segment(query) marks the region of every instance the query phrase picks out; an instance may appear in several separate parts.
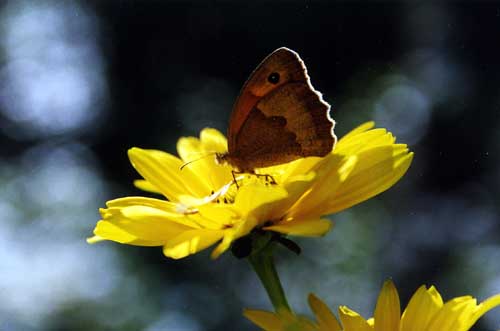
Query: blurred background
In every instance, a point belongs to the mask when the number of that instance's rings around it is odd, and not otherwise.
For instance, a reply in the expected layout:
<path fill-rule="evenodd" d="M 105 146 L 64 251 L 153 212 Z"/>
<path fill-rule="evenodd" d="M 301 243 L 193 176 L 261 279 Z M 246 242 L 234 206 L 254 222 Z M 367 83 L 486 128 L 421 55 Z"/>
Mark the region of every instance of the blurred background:
<path fill-rule="evenodd" d="M 332 217 L 337 227 L 322 240 L 298 239 L 304 251 L 299 258 L 284 249 L 278 253 L 278 267 L 292 306 L 298 311 L 309 315 L 305 297 L 313 291 L 331 306 L 346 305 L 370 317 L 383 279 L 392 278 L 399 289 L 403 305 L 421 284 L 435 284 L 445 299 L 470 293 L 481 300 L 500 292 L 500 153 L 500 3 L 479 4 L 385 3 L 270 2 L 241 6 L 213 2 L 121 1 L 3 1 L 0 8 L 0 331 L 63 330 L 143 330 L 147 331 L 256 330 L 241 314 L 243 307 L 271 309 L 267 296 L 246 261 L 233 258 L 230 252 L 213 262 L 206 252 L 178 261 L 166 259 L 159 248 L 130 247 L 109 242 L 91 245 L 85 243 L 99 217 L 98 210 L 107 200 L 128 195 L 145 195 L 131 185 L 138 176 L 128 162 L 126 150 L 133 146 L 174 151 L 179 136 L 196 135 L 206 126 L 226 131 L 230 110 L 240 88 L 255 66 L 272 50 L 284 45 L 297 51 L 306 63 L 314 85 L 332 105 L 339 137 L 369 119 L 390 130 L 416 153 L 408 174 L 393 188 L 374 199 Z M 473 328 L 478 331 L 500 329 L 500 308 L 489 313 Z"/>

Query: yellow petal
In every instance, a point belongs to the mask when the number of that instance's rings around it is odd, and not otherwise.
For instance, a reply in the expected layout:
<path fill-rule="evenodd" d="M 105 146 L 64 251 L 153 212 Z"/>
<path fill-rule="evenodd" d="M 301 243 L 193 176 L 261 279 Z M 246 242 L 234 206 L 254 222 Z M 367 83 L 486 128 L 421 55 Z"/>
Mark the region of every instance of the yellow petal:
<path fill-rule="evenodd" d="M 316 219 L 302 219 L 287 221 L 283 221 L 275 225 L 264 227 L 264 230 L 268 230 L 290 235 L 299 236 L 314 237 L 321 236 L 325 234 L 330 230 L 332 226 L 332 222 L 326 219 L 314 218 Z"/>
<path fill-rule="evenodd" d="M 256 169 L 256 173 L 263 174 L 268 174 L 273 176 L 275 180 L 279 183 L 284 183 L 288 181 L 290 177 L 292 177 L 305 174 L 311 171 L 315 166 L 323 159 L 319 157 L 307 157 L 305 158 L 301 158 L 287 163 L 265 168 Z"/>
<path fill-rule="evenodd" d="M 253 322 L 262 328 L 266 331 L 314 331 L 318 330 L 318 326 L 305 317 L 296 315 L 289 311 L 285 310 L 274 313 L 257 310 L 245 310 L 244 315 Z"/>
<path fill-rule="evenodd" d="M 401 319 L 401 331 L 418 331 L 425 330 L 429 322 L 432 318 L 439 310 L 444 305 L 441 297 L 433 285 L 428 290 L 423 284 L 415 293 L 410 300 L 405 310 Z"/>
<path fill-rule="evenodd" d="M 170 154 L 154 150 L 145 150 L 138 148 L 133 148 L 128 151 L 130 160 L 135 169 L 154 187 L 160 191 L 171 201 L 178 201 L 177 197 L 184 194 L 193 195 L 199 197 L 209 195 L 212 187 L 206 186 L 204 182 L 199 180 L 197 176 L 189 169 L 185 169 L 181 170 L 182 161 Z"/>
<path fill-rule="evenodd" d="M 264 330 L 269 331 L 284 331 L 283 327 L 283 323 L 277 314 L 261 310 L 255 310 L 245 309 L 243 313 L 245 317 Z"/>
<path fill-rule="evenodd" d="M 315 171 L 312 171 L 305 174 L 300 175 L 296 175 L 289 177 L 287 181 L 282 184 L 288 194 L 287 199 L 283 199 L 280 204 L 275 204 L 273 208 L 272 213 L 268 215 L 269 219 L 278 219 L 282 218 L 286 214 L 291 216 L 288 217 L 293 217 L 293 211 L 297 210 L 296 204 L 300 204 L 300 202 L 304 196 L 308 196 L 307 192 L 311 192 L 313 190 L 317 175 Z M 304 214 L 309 217 L 310 217 L 310 214 Z"/>
<path fill-rule="evenodd" d="M 181 195 L 177 198 L 179 198 L 179 202 L 189 208 L 197 207 L 201 206 L 206 205 L 213 202 L 217 202 L 218 198 L 223 199 L 224 195 L 230 190 L 233 184 L 234 183 L 230 182 L 212 193 L 213 194 L 203 197 L 199 198 L 188 195 Z"/>
<path fill-rule="evenodd" d="M 204 220 L 204 227 L 215 229 L 229 228 L 236 222 L 241 220 L 241 215 L 238 210 L 234 208 L 230 205 L 212 203 L 204 205 L 198 207 L 200 215 Z"/>
<path fill-rule="evenodd" d="M 500 306 L 500 294 L 491 297 L 487 299 L 476 307 L 476 308 L 464 325 L 463 329 L 459 331 L 464 331 L 468 330 L 475 324 L 477 320 L 481 317 L 487 312 L 499 306 Z"/>
<path fill-rule="evenodd" d="M 111 217 L 119 218 L 122 217 L 136 222 L 143 223 L 147 226 L 152 219 L 159 221 L 163 220 L 165 223 L 174 222 L 194 228 L 200 228 L 200 219 L 199 215 L 188 216 L 178 212 L 178 205 L 170 202 L 152 198 L 142 197 L 127 197 L 108 201 L 106 204 L 108 208 L 100 209 L 102 217 L 107 220 Z"/>
<path fill-rule="evenodd" d="M 288 193 L 283 187 L 277 186 L 269 186 L 259 182 L 254 182 L 240 187 L 234 203 L 228 206 L 207 205 L 199 207 L 200 213 L 214 219 L 218 219 L 222 222 L 218 224 L 225 225 L 224 236 L 222 241 L 214 250 L 211 255 L 212 258 L 216 258 L 230 247 L 231 243 L 235 240 L 246 235 L 261 222 L 263 223 L 268 220 L 270 220 L 269 216 L 275 211 L 275 206 L 288 197 Z M 232 224 L 234 226 L 228 227 Z"/>
<path fill-rule="evenodd" d="M 231 166 L 225 165 L 216 165 L 215 158 L 216 153 L 224 153 L 227 149 L 227 143 L 224 136 L 218 131 L 214 129 L 203 129 L 200 135 L 200 139 L 193 137 L 183 137 L 178 140 L 177 149 L 179 155 L 185 163 L 190 163 L 183 169 L 188 169 L 197 175 L 197 180 L 204 183 L 205 186 L 210 187 L 215 190 L 229 182 L 233 179 Z"/>
<path fill-rule="evenodd" d="M 173 211 L 174 204 L 156 199 L 141 197 L 129 197 L 107 201 L 108 208 L 100 210 L 103 220 L 99 221 L 94 230 L 94 234 L 100 238 L 128 244 L 144 246 L 159 246 L 164 244 L 170 239 L 185 231 L 199 227 L 198 216 L 188 217 Z"/>
<path fill-rule="evenodd" d="M 308 299 L 309 304 L 316 317 L 317 322 L 318 320 L 319 331 L 341 331 L 342 329 L 334 314 L 330 310 L 325 303 L 318 298 L 314 294 L 309 294 Z"/>
<path fill-rule="evenodd" d="M 443 307 L 434 315 L 429 324 L 426 331 L 441 331 L 445 330 L 456 331 L 464 330 L 464 322 L 468 320 L 470 316 L 475 309 L 477 300 L 469 296 L 464 296 L 455 298 L 445 303 Z"/>
<path fill-rule="evenodd" d="M 329 202 L 322 207 L 323 214 L 328 214 L 337 212 L 343 210 L 368 199 L 386 190 L 392 186 L 402 177 L 409 167 L 413 157 L 413 153 L 407 153 L 407 149 L 401 145 L 395 145 L 390 147 L 380 147 L 368 150 L 358 155 L 356 164 L 345 181 L 329 196 Z"/>
<path fill-rule="evenodd" d="M 173 223 L 162 225 L 155 224 L 150 227 L 138 226 L 122 219 L 123 220 L 106 221 L 102 220 L 98 222 L 94 230 L 94 234 L 99 237 L 107 240 L 111 240 L 120 243 L 141 246 L 162 246 L 168 239 L 177 235 L 188 229 L 177 224 Z"/>
<path fill-rule="evenodd" d="M 350 139 L 352 137 L 369 130 L 373 128 L 375 126 L 375 122 L 373 121 L 368 121 L 370 122 L 366 122 L 360 125 L 342 137 L 339 141 L 337 145 L 343 141 Z"/>
<path fill-rule="evenodd" d="M 243 217 L 250 214 L 259 221 L 269 221 L 276 212 L 276 206 L 279 206 L 282 201 L 288 198 L 288 193 L 286 189 L 278 185 L 266 185 L 259 182 L 250 183 L 240 188 L 234 203 L 234 208 L 241 212 Z"/>
<path fill-rule="evenodd" d="M 288 194 L 286 190 L 279 186 L 269 186 L 259 183 L 254 183 L 241 187 L 234 204 L 230 207 L 238 212 L 239 216 L 233 218 L 234 227 L 225 229 L 224 237 L 222 241 L 212 253 L 211 257 L 216 258 L 221 254 L 228 249 L 233 241 L 250 233 L 257 226 L 271 220 L 270 216 L 282 202 L 282 200 L 287 198 Z"/>
<path fill-rule="evenodd" d="M 394 144 L 395 140 L 394 136 L 389 132 L 388 133 L 386 129 L 382 129 L 374 129 L 352 137 L 352 138 L 343 140 L 338 146 L 334 153 L 340 155 L 351 155 L 358 154 L 362 152 L 375 147 L 386 146 Z"/>
<path fill-rule="evenodd" d="M 218 153 L 223 153 L 227 152 L 227 140 L 225 136 L 219 131 L 215 129 L 211 128 L 206 128 L 201 131 L 200 136 L 200 141 L 205 151 L 210 151 Z"/>
<path fill-rule="evenodd" d="M 103 241 L 107 240 L 106 239 L 96 235 L 93 236 L 88 238 L 87 237 L 86 242 L 89 244 L 93 244 Z"/>
<path fill-rule="evenodd" d="M 214 244 L 223 237 L 223 230 L 215 230 L 197 229 L 183 232 L 166 243 L 163 248 L 163 252 L 165 256 L 175 259 L 179 259 L 198 252 Z"/>
<path fill-rule="evenodd" d="M 144 191 L 154 193 L 161 194 L 163 193 L 152 184 L 146 180 L 135 180 L 133 183 L 136 187 Z"/>
<path fill-rule="evenodd" d="M 167 201 L 158 199 L 138 196 L 134 196 L 130 197 L 127 197 L 110 200 L 105 203 L 108 208 L 118 208 L 123 207 L 134 206 L 138 205 L 147 206 L 160 209 L 167 211 L 175 211 L 175 204 Z"/>
<path fill-rule="evenodd" d="M 396 141 L 393 135 L 385 129 L 378 128 L 375 129 L 351 135 L 349 134 L 343 137 L 338 143 L 333 152 L 334 154 L 343 155 L 350 155 L 357 154 L 368 149 L 379 146 L 387 145 L 391 145 Z"/>
<path fill-rule="evenodd" d="M 398 294 L 393 282 L 389 280 L 385 282 L 377 301 L 374 317 L 375 322 L 374 329 L 376 331 L 399 331 L 400 317 L 401 317 L 400 310 L 400 303 Z"/>
<path fill-rule="evenodd" d="M 336 155 L 330 155 L 319 162 L 316 169 L 317 177 L 310 189 L 306 191 L 297 201 L 290 210 L 288 214 L 290 217 L 297 218 L 311 217 L 313 215 L 324 215 L 328 213 L 325 210 L 330 204 L 332 194 L 338 189 L 347 178 L 356 165 L 357 157 L 351 157 L 347 158 Z"/>
<path fill-rule="evenodd" d="M 343 331 L 373 331 L 373 327 L 370 326 L 367 321 L 363 318 L 357 313 L 351 310 L 345 306 L 339 306 L 339 316 L 343 327 Z M 391 329 L 386 331 L 392 331 Z"/>
<path fill-rule="evenodd" d="M 224 236 L 222 241 L 212 252 L 211 257 L 213 260 L 217 258 L 228 249 L 235 240 L 249 234 L 252 229 L 256 227 L 258 223 L 256 219 L 250 215 L 246 219 L 242 220 L 232 228 L 224 230 Z"/>

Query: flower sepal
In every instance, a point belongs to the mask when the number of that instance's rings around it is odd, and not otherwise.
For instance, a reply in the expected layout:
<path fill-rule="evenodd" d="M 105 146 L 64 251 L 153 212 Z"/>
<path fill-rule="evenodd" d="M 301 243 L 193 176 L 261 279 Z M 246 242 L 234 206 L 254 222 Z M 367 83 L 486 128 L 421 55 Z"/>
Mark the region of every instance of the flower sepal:
<path fill-rule="evenodd" d="M 234 241 L 231 247 L 231 251 L 234 256 L 239 259 L 246 258 L 253 254 L 257 254 L 267 246 L 271 241 L 273 237 L 273 233 L 268 231 L 258 231 L 253 231 L 249 234 Z"/>
<path fill-rule="evenodd" d="M 252 231 L 249 235 L 239 238 L 232 243 L 231 250 L 232 254 L 237 258 L 240 259 L 248 257 L 252 254 L 256 254 L 260 251 L 266 248 L 267 245 L 277 242 L 297 255 L 300 255 L 301 251 L 301 247 L 295 242 L 283 234 L 271 231 L 265 231 L 261 229 L 257 229 Z"/>

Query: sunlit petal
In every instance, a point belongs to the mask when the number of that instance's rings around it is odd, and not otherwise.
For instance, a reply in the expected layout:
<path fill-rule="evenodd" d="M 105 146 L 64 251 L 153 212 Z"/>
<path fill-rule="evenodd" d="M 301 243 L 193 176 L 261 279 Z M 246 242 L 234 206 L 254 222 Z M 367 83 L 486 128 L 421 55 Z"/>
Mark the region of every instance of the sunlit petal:
<path fill-rule="evenodd" d="M 431 286 L 428 290 L 423 284 L 415 293 L 410 300 L 401 318 L 401 331 L 417 331 L 424 330 L 433 316 L 440 310 L 443 305 L 443 301 L 440 295 L 434 286 Z"/>
<path fill-rule="evenodd" d="M 466 321 L 476 306 L 476 300 L 470 296 L 465 296 L 461 297 L 455 298 L 445 303 L 441 309 L 433 316 L 427 328 L 428 331 L 454 330 L 464 330 L 464 321 Z"/>
<path fill-rule="evenodd" d="M 342 184 L 346 180 L 356 164 L 358 158 L 354 156 L 350 157 L 341 157 L 337 155 L 330 155 L 323 160 L 316 168 L 318 180 L 314 182 L 312 187 L 303 194 L 297 201 L 290 211 L 289 217 L 300 218 L 307 217 L 307 215 L 322 215 L 326 214 L 325 210 L 331 203 L 332 195 Z"/>
<path fill-rule="evenodd" d="M 177 144 L 177 151 L 184 163 L 190 163 L 183 169 L 188 169 L 198 176 L 197 181 L 202 182 L 207 187 L 214 189 L 226 184 L 232 179 L 231 167 L 227 165 L 219 165 L 215 163 L 215 157 L 216 153 L 223 153 L 227 151 L 227 142 L 224 136 L 218 130 L 207 128 L 200 133 L 200 138 L 190 137 L 184 137 L 180 138 Z"/>
<path fill-rule="evenodd" d="M 345 306 L 341 306 L 339 309 L 339 315 L 342 325 L 344 331 L 372 331 L 373 329 L 364 318 L 357 313 Z"/>
<path fill-rule="evenodd" d="M 470 329 L 477 321 L 481 317 L 486 313 L 491 310 L 497 308 L 497 312 L 500 305 L 500 293 L 487 299 L 477 306 L 472 313 L 469 319 L 465 321 L 463 327 L 460 331 L 466 331 Z"/>
<path fill-rule="evenodd" d="M 182 161 L 170 154 L 154 150 L 145 150 L 138 148 L 131 148 L 128 153 L 131 162 L 135 169 L 152 185 L 160 191 L 169 199 L 173 201 L 178 201 L 177 197 L 183 194 L 188 194 L 200 197 L 206 195 L 210 192 L 210 188 L 203 183 L 197 180 L 195 174 L 188 169 L 181 170 Z"/>
<path fill-rule="evenodd" d="M 351 171 L 347 179 L 340 185 L 336 191 L 330 194 L 330 200 L 328 204 L 324 206 L 324 214 L 334 213 L 348 208 L 356 204 L 366 200 L 386 190 L 396 183 L 406 172 L 410 165 L 413 157 L 413 153 L 408 153 L 405 147 L 398 145 L 394 145 L 389 147 L 380 147 L 369 150 L 358 155 L 356 165 Z"/>

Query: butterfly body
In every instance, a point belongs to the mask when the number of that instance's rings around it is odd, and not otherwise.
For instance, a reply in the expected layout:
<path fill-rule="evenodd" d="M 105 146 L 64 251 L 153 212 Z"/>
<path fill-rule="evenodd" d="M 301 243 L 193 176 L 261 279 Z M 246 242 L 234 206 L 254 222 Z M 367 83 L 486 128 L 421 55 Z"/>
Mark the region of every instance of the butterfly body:
<path fill-rule="evenodd" d="M 324 156 L 331 152 L 336 141 L 333 131 L 335 122 L 331 118 L 329 114 L 330 106 L 322 98 L 321 94 L 315 90 L 310 83 L 305 65 L 296 52 L 286 48 L 279 48 L 268 56 L 255 70 L 243 87 L 233 108 L 228 131 L 228 152 L 224 154 L 216 154 L 218 162 L 227 162 L 239 171 L 253 173 L 255 168 L 265 167 L 288 162 L 307 156 Z"/>

